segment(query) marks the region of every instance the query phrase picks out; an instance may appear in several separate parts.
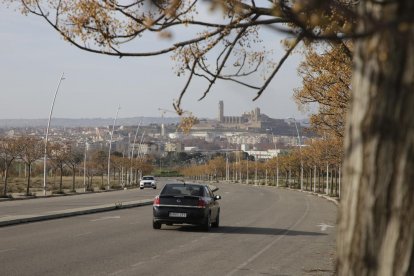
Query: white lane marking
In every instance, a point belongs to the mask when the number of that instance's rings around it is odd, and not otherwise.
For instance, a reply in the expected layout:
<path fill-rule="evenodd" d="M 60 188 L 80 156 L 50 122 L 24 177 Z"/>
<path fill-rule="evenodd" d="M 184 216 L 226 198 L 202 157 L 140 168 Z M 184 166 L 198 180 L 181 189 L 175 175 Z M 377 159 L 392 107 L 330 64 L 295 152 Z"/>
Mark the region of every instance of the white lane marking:
<path fill-rule="evenodd" d="M 144 261 L 139 261 L 141 262 L 136 263 L 130 266 L 133 267 L 139 266 L 145 263 Z"/>
<path fill-rule="evenodd" d="M 111 273 L 110 275 L 112 276 L 119 275 L 125 272 L 125 269 L 121 270 L 119 270 Z"/>
<path fill-rule="evenodd" d="M 74 237 L 79 237 L 91 234 L 94 232 L 85 232 L 87 233 L 83 233 L 75 235 Z"/>
<path fill-rule="evenodd" d="M 115 219 L 120 219 L 120 216 L 110 216 L 106 217 L 102 217 L 97 219 L 91 220 L 90 221 L 92 222 L 104 220 Z"/>
<path fill-rule="evenodd" d="M 153 260 L 159 257 L 160 257 L 160 255 L 156 255 L 152 257 L 151 256 L 151 260 Z"/>
<path fill-rule="evenodd" d="M 231 271 L 227 274 L 225 275 L 230 276 L 235 274 L 240 270 L 241 270 L 246 266 L 252 262 L 259 257 L 273 246 L 280 240 L 288 234 L 289 232 L 303 221 L 307 215 L 309 211 L 309 203 L 307 199 L 306 202 L 306 208 L 305 212 L 296 222 L 296 223 L 281 233 L 281 235 L 255 254 L 252 256 L 246 261 Z"/>
<path fill-rule="evenodd" d="M 331 228 L 335 227 L 324 223 L 321 223 L 316 226 L 321 227 L 321 231 L 325 231 L 329 228 Z"/>
<path fill-rule="evenodd" d="M 16 248 L 12 248 L 8 249 L 0 249 L 0 253 L 3 253 L 16 250 Z"/>

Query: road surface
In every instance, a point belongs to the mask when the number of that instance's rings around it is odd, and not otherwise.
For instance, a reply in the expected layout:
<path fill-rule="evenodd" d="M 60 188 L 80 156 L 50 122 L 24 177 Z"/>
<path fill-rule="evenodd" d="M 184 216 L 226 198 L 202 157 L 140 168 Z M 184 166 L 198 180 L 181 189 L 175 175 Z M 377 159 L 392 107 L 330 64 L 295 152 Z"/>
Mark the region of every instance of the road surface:
<path fill-rule="evenodd" d="M 163 226 L 161 230 L 152 230 L 152 206 L 147 206 L 122 210 L 12 226 L 0 228 L 0 255 L 2 275 L 332 275 L 334 271 L 336 206 L 325 199 L 299 192 L 269 187 L 259 187 L 234 184 L 217 184 L 220 189 L 216 194 L 222 195 L 221 206 L 221 226 L 207 233 L 196 227 L 188 226 Z"/>

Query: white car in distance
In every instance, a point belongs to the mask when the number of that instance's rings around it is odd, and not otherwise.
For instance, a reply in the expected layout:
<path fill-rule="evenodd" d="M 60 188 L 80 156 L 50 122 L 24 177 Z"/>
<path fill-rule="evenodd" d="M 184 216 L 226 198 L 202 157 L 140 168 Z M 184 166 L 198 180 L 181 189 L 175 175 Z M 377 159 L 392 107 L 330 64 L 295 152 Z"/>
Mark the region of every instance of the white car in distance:
<path fill-rule="evenodd" d="M 140 181 L 140 189 L 149 188 L 151 188 L 156 189 L 157 187 L 156 181 L 154 176 L 143 176 Z"/>

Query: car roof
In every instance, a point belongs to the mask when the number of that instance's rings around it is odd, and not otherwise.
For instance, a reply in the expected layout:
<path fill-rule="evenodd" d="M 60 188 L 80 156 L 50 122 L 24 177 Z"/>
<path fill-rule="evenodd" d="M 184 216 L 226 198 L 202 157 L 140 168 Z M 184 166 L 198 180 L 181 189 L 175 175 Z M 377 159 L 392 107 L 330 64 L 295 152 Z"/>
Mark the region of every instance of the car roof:
<path fill-rule="evenodd" d="M 203 186 L 208 186 L 208 184 L 192 183 L 175 182 L 174 182 L 170 183 L 166 183 L 165 185 L 167 186 L 168 185 L 188 185 Z"/>

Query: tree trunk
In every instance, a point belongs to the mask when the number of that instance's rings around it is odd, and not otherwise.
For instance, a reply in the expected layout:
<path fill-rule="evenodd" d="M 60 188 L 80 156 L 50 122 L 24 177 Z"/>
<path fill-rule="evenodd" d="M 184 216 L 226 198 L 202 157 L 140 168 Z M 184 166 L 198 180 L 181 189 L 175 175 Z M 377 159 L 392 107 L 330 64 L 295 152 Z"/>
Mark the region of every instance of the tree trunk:
<path fill-rule="evenodd" d="M 74 192 L 76 190 L 75 186 L 76 178 L 75 180 L 76 174 L 76 168 L 74 165 L 72 168 L 72 191 Z"/>
<path fill-rule="evenodd" d="M 119 186 L 122 186 L 121 179 L 121 169 L 118 169 L 118 182 Z"/>
<path fill-rule="evenodd" d="M 321 169 L 319 169 L 318 172 L 318 192 L 321 192 Z"/>
<path fill-rule="evenodd" d="M 3 196 L 5 197 L 7 196 L 7 192 L 8 178 L 8 167 L 6 163 L 6 166 L 4 174 L 4 183 Z"/>
<path fill-rule="evenodd" d="M 414 275 L 414 255 L 413 251 L 414 241 L 414 113 L 414 32 L 412 23 L 392 24 L 389 28 L 380 30 L 375 34 L 355 42 L 353 92 L 346 130 L 344 173 L 338 233 L 338 275 Z M 362 1 L 359 6 L 359 11 L 365 18 L 368 14 L 383 24 L 396 20 L 412 19 L 414 12 L 414 1 L 404 0 L 381 4 L 376 4 L 370 1 Z M 363 32 L 373 27 L 364 23 L 358 29 Z"/>
<path fill-rule="evenodd" d="M 60 166 L 60 178 L 59 189 L 59 193 L 62 193 L 63 177 L 63 166 Z"/>
<path fill-rule="evenodd" d="M 31 174 L 31 164 L 28 164 L 28 177 L 26 191 L 26 195 L 29 196 L 30 190 Z"/>

